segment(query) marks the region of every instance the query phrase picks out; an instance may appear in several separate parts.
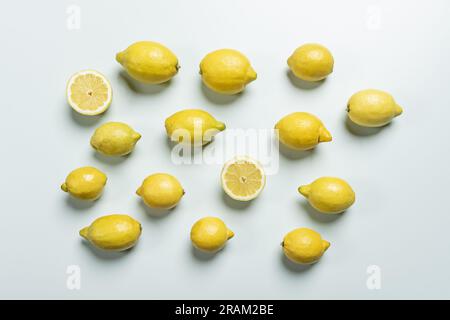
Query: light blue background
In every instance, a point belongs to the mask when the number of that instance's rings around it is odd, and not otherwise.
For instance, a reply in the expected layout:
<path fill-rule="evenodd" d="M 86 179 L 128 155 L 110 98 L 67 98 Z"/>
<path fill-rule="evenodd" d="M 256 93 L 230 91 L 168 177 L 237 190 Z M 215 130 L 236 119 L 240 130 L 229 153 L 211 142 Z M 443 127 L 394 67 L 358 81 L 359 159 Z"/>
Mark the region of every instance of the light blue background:
<path fill-rule="evenodd" d="M 450 298 L 449 222 L 449 109 L 450 3 L 446 1 L 378 1 L 374 0 L 320 1 L 174 1 L 17 1 L 4 2 L 0 11 L 0 37 L 2 41 L 1 157 L 0 298 L 123 298 L 128 299 L 203 298 L 306 299 L 313 298 Z M 220 165 L 177 166 L 172 163 L 163 125 L 164 118 L 182 108 L 203 108 L 228 124 L 228 128 L 272 128 L 278 119 L 293 111 L 306 111 L 318 115 L 332 133 L 334 142 L 320 145 L 313 154 L 297 159 L 281 154 L 279 173 L 267 178 L 267 185 L 260 197 L 249 206 L 238 206 L 224 197 L 219 184 Z M 114 55 L 135 41 L 146 39 L 162 42 L 178 55 L 182 69 L 169 85 L 148 89 L 128 86 Z M 206 52 L 223 47 L 237 48 L 248 56 L 259 76 L 244 93 L 233 100 L 217 97 L 202 88 L 197 66 Z M 78 230 L 99 216 L 113 212 L 128 213 L 142 222 L 143 233 L 137 248 L 123 255 L 107 255 L 91 250 L 78 235 Z M 71 74 L 86 67 L 101 71 L 110 79 L 114 92 L 113 104 L 107 114 L 89 121 L 73 113 L 65 101 L 65 84 Z M 406 111 L 389 126 L 360 135 L 345 120 L 345 105 L 350 95 L 369 86 L 391 92 Z M 314 213 L 297 193 L 297 187 L 324 175 L 341 176 L 350 182 L 357 193 L 357 203 L 341 217 L 331 219 Z M 287 76 L 286 59 L 296 47 L 305 42 L 325 43 L 335 57 L 335 70 L 328 80 L 314 88 L 302 88 Z M 188 192 L 178 207 L 161 219 L 149 216 L 134 192 L 146 175 L 160 170 L 175 174 Z M 302 225 L 318 230 L 332 245 L 321 261 L 310 269 L 299 270 L 283 260 L 280 245 L 284 233 Z M 88 142 L 95 127 L 109 120 L 126 121 L 144 136 L 131 156 L 123 160 L 109 160 L 95 155 Z M 193 254 L 188 233 L 193 222 L 204 215 L 219 215 L 237 235 L 215 258 L 206 260 Z M 93 165 L 105 171 L 109 177 L 104 196 L 92 205 L 84 205 L 72 200 L 58 188 L 69 171 L 81 165 Z M 66 289 L 66 267 L 75 264 L 81 267 L 81 290 Z M 81 29 L 68 31 L 66 8 L 73 3 L 81 8 Z M 369 290 L 366 285 L 368 265 L 381 267 L 381 290 Z"/>

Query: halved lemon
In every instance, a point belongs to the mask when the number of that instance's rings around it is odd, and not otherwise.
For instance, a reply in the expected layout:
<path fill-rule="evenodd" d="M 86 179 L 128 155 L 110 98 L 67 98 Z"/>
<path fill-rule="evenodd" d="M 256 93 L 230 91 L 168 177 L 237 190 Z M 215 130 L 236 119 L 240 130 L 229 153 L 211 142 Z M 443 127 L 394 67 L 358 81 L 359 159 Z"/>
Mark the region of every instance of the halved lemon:
<path fill-rule="evenodd" d="M 222 186 L 226 194 L 233 199 L 240 201 L 248 201 L 256 198 L 264 188 L 265 184 L 265 174 L 261 165 L 257 161 L 246 156 L 238 156 L 228 161 L 224 166 L 221 173 L 221 178 Z"/>
<path fill-rule="evenodd" d="M 70 106 L 79 113 L 85 115 L 97 115 L 106 111 L 110 105 L 112 100 L 112 89 L 110 83 L 103 75 L 96 71 L 92 70 L 84 70 L 76 73 L 69 79 L 67 86 L 67 99 Z"/>

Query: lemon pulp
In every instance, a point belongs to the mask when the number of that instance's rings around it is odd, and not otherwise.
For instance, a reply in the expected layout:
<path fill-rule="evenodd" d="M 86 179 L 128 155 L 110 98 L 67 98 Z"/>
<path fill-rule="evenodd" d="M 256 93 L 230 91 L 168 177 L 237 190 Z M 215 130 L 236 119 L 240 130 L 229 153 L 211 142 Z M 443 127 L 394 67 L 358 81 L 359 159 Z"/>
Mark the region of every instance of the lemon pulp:
<path fill-rule="evenodd" d="M 91 70 L 77 72 L 69 81 L 67 90 L 68 102 L 73 109 L 78 112 L 85 115 L 96 115 L 104 112 L 110 105 L 112 98 L 112 89 L 107 79 L 99 73 Z"/>
<path fill-rule="evenodd" d="M 260 164 L 256 161 L 247 157 L 237 157 L 226 163 L 222 171 L 222 186 L 225 192 L 233 199 L 241 201 L 248 201 L 257 197 L 264 187 L 265 183 L 265 174 Z"/>

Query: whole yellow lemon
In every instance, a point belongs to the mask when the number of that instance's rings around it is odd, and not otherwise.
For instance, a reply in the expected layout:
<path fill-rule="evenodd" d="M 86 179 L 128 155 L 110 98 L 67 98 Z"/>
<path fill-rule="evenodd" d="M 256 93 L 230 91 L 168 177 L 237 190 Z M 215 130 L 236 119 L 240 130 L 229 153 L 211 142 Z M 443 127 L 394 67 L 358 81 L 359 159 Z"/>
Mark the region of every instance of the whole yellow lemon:
<path fill-rule="evenodd" d="M 368 127 L 380 127 L 386 125 L 394 118 L 402 114 L 403 110 L 395 101 L 393 97 L 388 93 L 380 90 L 370 89 L 364 90 L 355 93 L 349 100 L 347 106 L 348 117 L 358 125 Z"/>
<path fill-rule="evenodd" d="M 146 178 L 136 192 L 143 200 L 146 205 L 152 208 L 165 209 L 170 209 L 176 206 L 185 193 L 180 183 L 174 176 L 163 173 L 157 173 L 151 175 Z"/>
<path fill-rule="evenodd" d="M 355 193 L 349 184 L 342 179 L 334 177 L 322 177 L 317 179 L 310 184 L 301 186 L 297 189 L 300 193 L 307 198 L 312 207 L 321 212 L 324 213 L 334 214 L 342 212 L 349 208 L 355 201 Z"/>
<path fill-rule="evenodd" d="M 322 80 L 332 73 L 334 65 L 334 60 L 330 51 L 325 47 L 319 44 L 309 43 L 311 44 L 305 44 L 297 48 L 287 60 L 288 65 L 295 76 L 306 81 L 318 81 Z"/>
<path fill-rule="evenodd" d="M 231 95 L 236 94 L 244 90 L 247 84 L 256 79 L 257 75 L 246 56 L 237 50 L 229 49 L 220 49 L 207 54 L 200 63 L 200 72 L 204 84 L 213 91 L 223 94 Z"/>
<path fill-rule="evenodd" d="M 198 146 L 204 145 L 210 142 L 215 134 L 225 129 L 225 124 L 217 120 L 207 112 L 199 109 L 187 109 L 176 112 L 165 120 L 165 126 L 168 137 L 173 141 L 175 141 Z"/>
<path fill-rule="evenodd" d="M 221 219 L 214 217 L 206 217 L 199 220 L 192 226 L 190 235 L 193 245 L 198 249 L 207 252 L 216 252 L 223 248 L 228 240 L 232 238 L 235 234 L 230 230 L 229 230 L 225 224 Z"/>
<path fill-rule="evenodd" d="M 123 156 L 132 152 L 136 143 L 142 136 L 131 128 L 131 127 L 124 123 L 118 122 L 109 122 L 102 125 L 96 129 L 90 141 L 91 146 L 97 151 L 103 154 L 114 156 Z"/>
<path fill-rule="evenodd" d="M 80 230 L 79 234 L 96 247 L 104 250 L 113 251 L 122 251 L 130 248 L 134 246 L 140 237 L 142 229 L 141 224 L 130 216 L 121 214 L 113 214 L 97 218 L 91 225 Z"/>
<path fill-rule="evenodd" d="M 74 170 L 66 177 L 65 182 L 61 185 L 61 189 L 76 198 L 84 200 L 96 200 L 101 196 L 102 192 L 107 180 L 107 176 L 99 170 L 93 167 L 81 167 Z"/>
<path fill-rule="evenodd" d="M 173 52 L 161 44 L 156 42 L 148 41 L 141 41 L 133 44 L 123 51 L 116 54 L 116 59 L 125 69 L 130 76 L 136 80 L 146 83 L 153 84 L 159 84 L 167 81 L 177 74 L 179 67 L 177 58 Z"/>
<path fill-rule="evenodd" d="M 308 150 L 314 148 L 319 142 L 328 142 L 332 140 L 332 136 L 322 123 L 322 121 L 312 114 L 304 112 L 294 112 L 282 118 L 275 126 L 280 141 L 285 145 L 293 149 L 300 150 Z"/>
<path fill-rule="evenodd" d="M 311 264 L 317 262 L 321 258 L 325 251 L 329 248 L 330 244 L 328 241 L 322 239 L 321 235 L 315 231 L 307 228 L 299 228 L 287 233 L 283 240 L 282 245 L 285 254 L 287 258 L 296 263 L 303 264 Z"/>

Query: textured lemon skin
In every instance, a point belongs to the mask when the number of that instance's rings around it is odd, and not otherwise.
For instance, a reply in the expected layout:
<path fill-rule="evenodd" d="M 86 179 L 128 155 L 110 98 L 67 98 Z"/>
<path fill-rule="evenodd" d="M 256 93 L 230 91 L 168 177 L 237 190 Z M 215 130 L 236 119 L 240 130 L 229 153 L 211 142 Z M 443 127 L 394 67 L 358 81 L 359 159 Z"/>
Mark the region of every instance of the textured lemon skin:
<path fill-rule="evenodd" d="M 358 125 L 368 127 L 380 127 L 385 125 L 392 121 L 392 119 L 402 114 L 403 110 L 395 101 L 393 97 L 388 93 L 380 90 L 372 89 L 366 89 L 368 90 L 363 90 L 356 93 L 349 99 L 347 106 L 348 117 Z"/>
<path fill-rule="evenodd" d="M 190 235 L 193 246 L 202 251 L 209 252 L 213 253 L 218 251 L 224 247 L 227 241 L 233 237 L 234 233 L 228 229 L 224 222 L 220 219 L 215 217 L 206 217 L 199 220 L 192 226 Z"/>
<path fill-rule="evenodd" d="M 287 64 L 295 76 L 303 80 L 313 82 L 322 80 L 332 73 L 334 65 L 334 59 L 330 51 L 325 47 L 319 44 L 306 44 L 297 48 L 289 58 L 288 57 Z"/>
<path fill-rule="evenodd" d="M 130 76 L 136 80 L 146 83 L 153 84 L 159 84 L 167 81 L 177 74 L 179 68 L 177 56 L 170 50 L 161 44 L 156 42 L 148 41 L 140 41 L 131 45 L 125 50 L 116 54 L 116 59 L 125 69 Z"/>
<path fill-rule="evenodd" d="M 94 200 L 98 199 L 101 195 L 103 191 L 105 185 L 107 181 L 107 176 L 101 171 L 93 167 L 80 167 L 70 172 L 68 176 L 66 177 L 65 182 L 61 185 L 61 189 L 65 192 L 67 192 L 74 197 L 83 200 Z"/>
<path fill-rule="evenodd" d="M 305 112 L 295 112 L 283 117 L 275 126 L 280 141 L 285 145 L 296 150 L 308 150 L 313 148 L 321 142 L 328 142 L 332 140 L 332 136 L 325 127 L 320 119 L 313 115 Z"/>
<path fill-rule="evenodd" d="M 335 177 L 322 177 L 317 179 L 308 185 L 301 186 L 297 189 L 302 195 L 306 197 L 313 208 L 323 213 L 332 214 L 340 213 L 352 206 L 355 201 L 355 194 L 352 188 L 345 180 Z"/>
<path fill-rule="evenodd" d="M 200 63 L 200 72 L 204 84 L 213 91 L 223 94 L 230 95 L 236 94 L 244 90 L 246 85 L 256 79 L 257 75 L 246 56 L 238 51 L 231 49 L 220 49 L 207 54 Z"/>
<path fill-rule="evenodd" d="M 187 109 L 176 112 L 165 120 L 165 128 L 168 136 L 171 140 L 193 145 L 204 145 L 211 141 L 212 137 L 220 131 L 223 131 L 226 127 L 224 123 L 217 120 L 207 112 L 199 109 Z"/>
<path fill-rule="evenodd" d="M 113 214 L 101 217 L 95 220 L 91 225 L 80 230 L 79 234 L 97 248 L 110 251 L 121 251 L 126 250 L 134 246 L 140 237 L 142 229 L 141 224 L 130 216 L 121 214 Z"/>
<path fill-rule="evenodd" d="M 311 264 L 317 262 L 321 258 L 325 251 L 329 248 L 330 244 L 328 241 L 322 239 L 321 235 L 315 231 L 307 228 L 298 228 L 285 235 L 282 245 L 284 253 L 291 261 L 300 264 Z"/>
<path fill-rule="evenodd" d="M 124 123 L 118 122 L 109 122 L 102 125 L 96 129 L 90 141 L 91 146 L 97 151 L 105 155 L 116 156 L 123 156 L 132 152 L 137 141 L 141 138 L 140 134 L 134 131 L 131 127 Z"/>
<path fill-rule="evenodd" d="M 179 181 L 174 176 L 163 173 L 157 173 L 151 175 L 146 178 L 136 192 L 143 200 L 146 205 L 152 208 L 165 209 L 171 209 L 177 205 L 185 193 Z"/>

